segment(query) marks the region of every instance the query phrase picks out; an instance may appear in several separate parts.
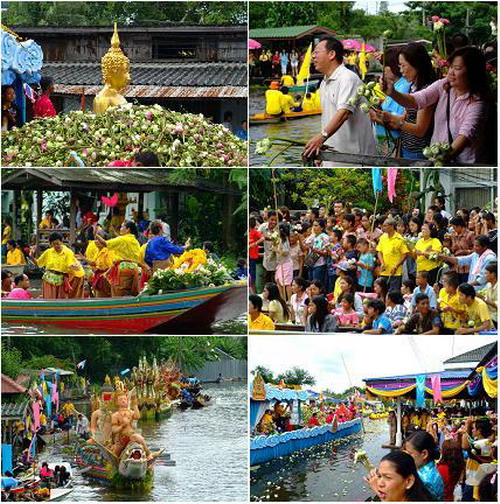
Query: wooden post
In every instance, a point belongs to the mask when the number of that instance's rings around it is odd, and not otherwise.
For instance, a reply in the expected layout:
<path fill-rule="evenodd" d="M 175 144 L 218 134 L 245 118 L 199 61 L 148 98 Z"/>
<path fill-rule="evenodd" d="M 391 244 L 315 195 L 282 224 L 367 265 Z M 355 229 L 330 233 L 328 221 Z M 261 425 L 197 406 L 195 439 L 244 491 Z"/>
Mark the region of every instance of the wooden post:
<path fill-rule="evenodd" d="M 36 221 L 35 226 L 36 240 L 35 244 L 38 250 L 39 242 L 39 225 L 42 219 L 43 207 L 43 191 L 41 190 L 37 190 L 36 193 L 37 200 L 36 207 Z"/>
<path fill-rule="evenodd" d="M 402 423 L 402 417 L 401 400 L 401 396 L 397 397 L 397 427 L 396 442 L 396 446 L 401 447 L 402 447 L 403 442 Z"/>
<path fill-rule="evenodd" d="M 143 192 L 139 192 L 138 195 L 138 210 L 137 214 L 138 216 L 138 220 L 137 224 L 139 224 L 140 221 L 143 220 L 144 197 L 144 193 Z"/>
<path fill-rule="evenodd" d="M 76 238 L 76 199 L 73 190 L 70 190 L 70 236 L 69 238 L 70 244 L 68 245 L 72 246 Z"/>

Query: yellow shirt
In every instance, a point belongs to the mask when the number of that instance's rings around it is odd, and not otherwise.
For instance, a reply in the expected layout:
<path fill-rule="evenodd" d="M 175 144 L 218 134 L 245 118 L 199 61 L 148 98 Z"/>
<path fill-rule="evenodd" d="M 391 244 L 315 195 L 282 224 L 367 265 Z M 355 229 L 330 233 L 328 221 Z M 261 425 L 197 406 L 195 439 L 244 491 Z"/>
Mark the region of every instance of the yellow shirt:
<path fill-rule="evenodd" d="M 7 243 L 8 241 L 12 239 L 12 229 L 10 225 L 6 225 L 3 231 L 2 238 L 2 245 L 8 244 Z"/>
<path fill-rule="evenodd" d="M 295 107 L 299 105 L 296 103 L 291 95 L 287 94 L 285 96 L 283 93 L 280 99 L 280 102 L 282 110 L 286 113 L 290 112 L 292 107 Z"/>
<path fill-rule="evenodd" d="M 248 319 L 249 329 L 266 330 L 275 330 L 275 326 L 271 318 L 261 313 L 253 322 L 249 314 Z"/>
<path fill-rule="evenodd" d="M 123 260 L 127 261 L 140 262 L 140 244 L 133 234 L 129 233 L 106 241 L 107 247 L 115 253 L 115 260 Z"/>
<path fill-rule="evenodd" d="M 409 252 L 409 250 L 402 236 L 396 232 L 391 239 L 387 233 L 385 233 L 381 236 L 378 244 L 376 250 L 382 254 L 384 260 L 385 268 L 380 274 L 382 276 L 390 276 L 392 271 L 401 260 L 403 255 Z M 400 265 L 396 271 L 395 276 L 402 276 L 402 265 Z"/>
<path fill-rule="evenodd" d="M 94 260 L 95 264 L 95 269 L 100 270 L 106 270 L 112 267 L 115 259 L 115 255 L 113 251 L 106 247 L 99 250 L 98 248 L 98 253 Z"/>
<path fill-rule="evenodd" d="M 39 417 L 41 427 L 42 426 L 46 426 L 47 424 L 47 418 L 44 413 L 41 413 Z"/>
<path fill-rule="evenodd" d="M 84 270 L 71 249 L 64 245 L 63 244 L 61 252 L 57 252 L 52 247 L 46 250 L 37 260 L 38 266 L 51 270 L 57 271 L 64 274 L 67 274 L 71 277 L 84 277 Z M 77 269 L 74 269 L 76 265 Z"/>
<path fill-rule="evenodd" d="M 283 86 L 290 87 L 294 86 L 295 84 L 293 77 L 289 75 L 283 75 L 281 78 L 281 82 Z"/>
<path fill-rule="evenodd" d="M 485 299 L 490 302 L 497 304 L 498 300 L 497 283 L 493 287 L 491 283 L 487 283 L 485 289 L 483 290 Z M 498 310 L 491 306 L 487 305 L 490 313 L 490 315 L 493 321 L 497 321 L 498 315 Z"/>
<path fill-rule="evenodd" d="M 430 251 L 434 252 L 441 253 L 443 248 L 441 242 L 436 238 L 430 238 L 426 240 L 422 238 L 417 241 L 415 245 L 415 251 L 425 252 Z M 430 271 L 435 268 L 440 266 L 441 261 L 428 259 L 427 257 L 420 255 L 416 258 L 417 268 L 417 272 L 424 271 Z"/>
<path fill-rule="evenodd" d="M 54 226 L 50 223 L 49 222 L 48 220 L 44 218 L 40 223 L 39 225 L 39 229 L 48 229 Z"/>
<path fill-rule="evenodd" d="M 273 115 L 277 115 L 282 112 L 281 101 L 281 97 L 284 95 L 278 90 L 274 90 L 270 89 L 265 92 L 266 104 L 266 114 Z"/>
<path fill-rule="evenodd" d="M 88 244 L 85 252 L 85 256 L 88 261 L 95 261 L 96 257 L 99 252 L 99 250 L 95 242 L 95 240 L 91 240 Z"/>
<path fill-rule="evenodd" d="M 314 100 L 315 105 L 315 109 L 320 110 L 321 110 L 322 106 L 321 108 L 320 92 L 319 88 L 316 92 L 312 93 L 311 93 Z"/>
<path fill-rule="evenodd" d="M 24 255 L 20 249 L 16 248 L 7 252 L 7 265 L 23 265 L 27 264 Z"/>
<path fill-rule="evenodd" d="M 438 306 L 441 310 L 446 307 L 451 307 L 455 311 L 443 311 L 441 314 L 441 319 L 445 328 L 452 329 L 458 329 L 465 315 L 463 315 L 461 319 L 457 311 L 466 312 L 467 308 L 467 305 L 460 303 L 458 291 L 457 293 L 451 295 L 447 293 L 443 287 L 439 292 L 438 299 Z"/>
<path fill-rule="evenodd" d="M 338 276 L 335 282 L 333 294 L 334 296 L 335 303 L 342 292 L 340 285 L 340 282 L 342 278 L 339 276 Z"/>
<path fill-rule="evenodd" d="M 484 301 L 476 297 L 473 302 L 471 306 L 467 306 L 467 327 L 468 325 L 468 321 L 474 321 L 474 327 L 477 328 L 481 326 L 485 321 L 491 321 L 491 317 L 489 312 L 488 307 Z"/>
<path fill-rule="evenodd" d="M 313 97 L 309 98 L 304 97 L 303 101 L 302 102 L 302 108 L 304 112 L 308 112 L 316 110 L 316 105 Z"/>

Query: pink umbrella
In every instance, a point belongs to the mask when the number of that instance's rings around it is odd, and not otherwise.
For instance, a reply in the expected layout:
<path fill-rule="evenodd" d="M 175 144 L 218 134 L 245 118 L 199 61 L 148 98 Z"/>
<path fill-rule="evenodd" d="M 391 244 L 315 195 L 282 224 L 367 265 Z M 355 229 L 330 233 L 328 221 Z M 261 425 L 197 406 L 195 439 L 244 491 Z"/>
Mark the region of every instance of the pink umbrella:
<path fill-rule="evenodd" d="M 248 43 L 249 45 L 249 49 L 252 50 L 260 49 L 261 47 L 261 43 L 253 39 L 249 39 Z"/>
<path fill-rule="evenodd" d="M 361 48 L 361 43 L 356 40 L 352 39 L 347 39 L 341 41 L 345 50 L 360 50 Z"/>

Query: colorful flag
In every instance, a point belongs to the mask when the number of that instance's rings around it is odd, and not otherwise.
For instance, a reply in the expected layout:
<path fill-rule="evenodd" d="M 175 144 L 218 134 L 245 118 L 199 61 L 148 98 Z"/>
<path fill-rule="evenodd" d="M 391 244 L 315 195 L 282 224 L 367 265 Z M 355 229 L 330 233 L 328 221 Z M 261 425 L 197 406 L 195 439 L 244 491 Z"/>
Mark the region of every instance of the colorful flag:
<path fill-rule="evenodd" d="M 36 95 L 34 91 L 28 84 L 24 83 L 23 85 L 23 89 L 24 93 L 29 100 L 33 103 L 35 103 Z"/>
<path fill-rule="evenodd" d="M 441 381 L 440 374 L 437 373 L 430 376 L 432 389 L 433 393 L 433 398 L 435 403 L 441 403 L 443 399 L 442 398 L 442 394 Z"/>
<path fill-rule="evenodd" d="M 297 85 L 301 85 L 306 80 L 310 78 L 310 70 L 312 50 L 312 42 L 308 48 L 304 57 L 302 65 L 296 78 Z"/>
<path fill-rule="evenodd" d="M 372 168 L 372 177 L 373 189 L 375 197 L 377 196 L 377 192 L 382 192 L 383 189 L 382 178 L 381 168 Z"/>
<path fill-rule="evenodd" d="M 425 389 L 426 375 L 417 375 L 416 378 L 416 402 L 415 407 L 417 408 L 421 408 L 425 407 Z"/>
<path fill-rule="evenodd" d="M 366 58 L 365 43 L 363 42 L 361 50 L 359 54 L 359 68 L 361 72 L 361 77 L 363 81 L 367 72 Z"/>
<path fill-rule="evenodd" d="M 395 195 L 396 197 L 396 177 L 397 179 L 398 168 L 388 168 L 387 176 L 388 194 L 389 201 L 392 203 L 394 198 Z"/>
<path fill-rule="evenodd" d="M 86 359 L 82 361 L 77 364 L 77 368 L 79 369 L 83 369 L 85 367 L 86 363 Z"/>

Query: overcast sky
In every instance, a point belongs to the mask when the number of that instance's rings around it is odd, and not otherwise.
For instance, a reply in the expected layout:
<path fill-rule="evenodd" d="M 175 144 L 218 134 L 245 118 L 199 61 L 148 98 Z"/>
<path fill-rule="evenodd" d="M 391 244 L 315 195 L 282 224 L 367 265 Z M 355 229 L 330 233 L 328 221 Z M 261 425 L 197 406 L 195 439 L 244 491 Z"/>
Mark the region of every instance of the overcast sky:
<path fill-rule="evenodd" d="M 459 335 L 455 336 L 439 335 L 435 336 L 423 335 L 350 335 L 314 335 L 281 336 L 277 335 L 253 336 L 249 338 L 249 366 L 252 371 L 258 364 L 270 369 L 276 374 L 296 366 L 307 370 L 316 378 L 315 390 L 329 389 L 340 393 L 352 385 L 363 386 L 362 378 L 369 378 L 438 371 L 443 370 L 443 361 L 451 357 L 495 341 L 495 337 L 472 335 Z M 341 360 L 345 360 L 346 368 Z"/>
<path fill-rule="evenodd" d="M 369 14 L 376 14 L 380 5 L 380 1 L 368 0 L 359 0 L 355 2 L 355 8 L 365 10 Z M 399 12 L 408 9 L 405 5 L 406 0 L 388 0 L 388 7 L 389 11 L 394 12 Z"/>

